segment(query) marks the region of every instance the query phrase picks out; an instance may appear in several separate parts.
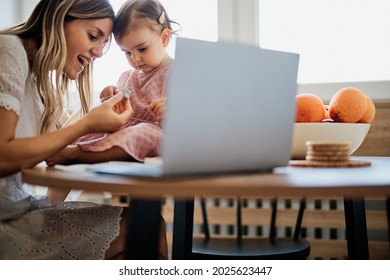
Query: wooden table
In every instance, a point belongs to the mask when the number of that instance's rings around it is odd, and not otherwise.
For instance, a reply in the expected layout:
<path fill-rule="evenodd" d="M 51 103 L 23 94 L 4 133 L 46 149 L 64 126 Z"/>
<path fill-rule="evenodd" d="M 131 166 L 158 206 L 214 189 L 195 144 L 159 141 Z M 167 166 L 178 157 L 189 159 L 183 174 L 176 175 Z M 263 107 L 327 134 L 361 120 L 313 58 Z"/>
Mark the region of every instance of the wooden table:
<path fill-rule="evenodd" d="M 157 255 L 158 230 L 161 207 L 161 198 L 167 195 L 173 196 L 178 202 L 175 206 L 175 214 L 173 244 L 173 258 L 178 259 L 186 258 L 191 247 L 192 229 L 192 223 L 185 219 L 187 211 L 191 211 L 191 202 L 196 195 L 257 197 L 266 196 L 320 196 L 327 197 L 344 196 L 348 254 L 350 259 L 369 259 L 365 213 L 364 196 L 390 196 L 390 157 L 360 157 L 352 159 L 371 161 L 371 167 L 347 168 L 313 168 L 279 167 L 274 169 L 272 173 L 240 174 L 233 174 L 168 178 L 139 178 L 126 176 L 98 174 L 86 171 L 87 165 L 61 166 L 52 168 L 38 167 L 23 170 L 22 175 L 23 181 L 31 184 L 47 186 L 55 188 L 69 188 L 109 192 L 127 195 L 131 198 L 129 208 L 129 228 L 126 249 L 126 259 L 154 259 Z"/>

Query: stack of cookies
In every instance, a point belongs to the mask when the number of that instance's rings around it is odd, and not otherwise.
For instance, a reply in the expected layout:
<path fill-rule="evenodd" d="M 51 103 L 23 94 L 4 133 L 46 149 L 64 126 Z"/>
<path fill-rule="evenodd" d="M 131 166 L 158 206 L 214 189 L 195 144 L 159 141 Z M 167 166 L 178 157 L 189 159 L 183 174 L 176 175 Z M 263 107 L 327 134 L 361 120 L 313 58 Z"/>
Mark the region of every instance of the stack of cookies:
<path fill-rule="evenodd" d="M 306 142 L 307 150 L 305 160 L 294 160 L 290 161 L 289 166 L 314 167 L 346 167 L 365 166 L 369 166 L 371 162 L 360 161 L 356 161 L 350 160 L 349 153 L 350 155 L 350 148 L 349 143 L 345 142 L 331 142 L 311 141 Z"/>
<path fill-rule="evenodd" d="M 344 162 L 349 160 L 350 147 L 349 143 L 343 142 L 324 142 L 308 141 L 306 144 L 307 149 L 306 156 L 306 161 L 321 162 L 331 163 L 338 162 Z"/>

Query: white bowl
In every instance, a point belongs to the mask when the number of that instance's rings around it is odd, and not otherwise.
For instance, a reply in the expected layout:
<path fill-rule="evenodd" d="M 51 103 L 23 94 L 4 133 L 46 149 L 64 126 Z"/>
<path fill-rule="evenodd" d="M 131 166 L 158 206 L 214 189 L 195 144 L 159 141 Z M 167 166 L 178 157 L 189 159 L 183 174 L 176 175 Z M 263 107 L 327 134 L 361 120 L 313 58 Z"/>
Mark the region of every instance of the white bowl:
<path fill-rule="evenodd" d="M 370 124 L 360 123 L 342 123 L 328 122 L 316 123 L 294 123 L 292 146 L 292 159 L 300 159 L 305 158 L 306 152 L 306 141 L 322 141 L 337 142 L 335 141 L 349 142 L 350 146 L 350 154 L 357 150 L 364 140 L 370 128 Z"/>

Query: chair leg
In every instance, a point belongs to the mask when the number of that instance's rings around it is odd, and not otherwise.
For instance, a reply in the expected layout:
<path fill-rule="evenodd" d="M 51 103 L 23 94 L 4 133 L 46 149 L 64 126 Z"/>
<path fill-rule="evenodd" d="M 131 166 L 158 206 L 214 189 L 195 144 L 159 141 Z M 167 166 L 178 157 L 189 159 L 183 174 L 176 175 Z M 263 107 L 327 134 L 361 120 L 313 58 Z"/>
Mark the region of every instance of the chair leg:
<path fill-rule="evenodd" d="M 205 233 L 205 236 L 206 240 L 209 240 L 210 238 L 209 226 L 208 221 L 206 207 L 206 202 L 204 197 L 202 197 L 200 198 L 201 208 L 202 216 L 204 229 Z"/>
<path fill-rule="evenodd" d="M 241 200 L 238 196 L 237 201 L 237 235 L 237 242 L 240 243 L 241 243 L 242 239 L 242 213 L 241 208 L 242 206 L 241 201 Z"/>
<path fill-rule="evenodd" d="M 276 196 L 271 202 L 271 207 L 272 211 L 271 216 L 270 231 L 269 235 L 270 239 L 274 239 L 276 236 L 276 225 L 277 207 L 277 201 L 278 203 Z"/>
<path fill-rule="evenodd" d="M 306 200 L 304 196 L 300 201 L 299 211 L 298 214 L 296 223 L 294 232 L 293 237 L 294 240 L 298 240 L 299 239 L 301 230 L 303 217 L 304 211 L 306 207 Z"/>

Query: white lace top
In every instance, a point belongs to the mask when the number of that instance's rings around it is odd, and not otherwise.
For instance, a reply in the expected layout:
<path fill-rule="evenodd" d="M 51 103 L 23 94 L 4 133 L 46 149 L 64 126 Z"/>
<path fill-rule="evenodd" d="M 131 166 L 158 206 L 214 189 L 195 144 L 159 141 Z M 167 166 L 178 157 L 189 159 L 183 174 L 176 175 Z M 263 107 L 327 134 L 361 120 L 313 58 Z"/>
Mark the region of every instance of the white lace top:
<path fill-rule="evenodd" d="M 13 111 L 20 117 L 16 129 L 16 137 L 21 138 L 34 136 L 38 135 L 40 116 L 43 111 L 43 104 L 39 101 L 35 87 L 29 73 L 29 65 L 26 52 L 20 39 L 15 36 L 0 35 L 0 106 Z M 0 179 L 0 200 L 1 204 L 0 213 L 0 220 L 4 219 L 16 214 L 15 211 L 25 211 L 25 208 L 31 206 L 24 199 L 30 196 L 30 186 L 22 183 L 20 173 L 18 173 L 7 177 Z M 31 197 L 31 203 L 35 202 L 40 203 L 36 199 L 42 200 L 45 197 Z M 5 205 L 12 204 L 12 212 L 10 213 Z M 39 204 L 44 203 L 45 199 Z"/>
<path fill-rule="evenodd" d="M 119 233 L 119 222 L 122 209 L 118 207 L 96 205 L 91 203 L 73 202 L 57 204 L 52 206 L 46 196 L 32 196 L 30 187 L 22 182 L 20 172 L 0 179 L 0 259 L 102 259 L 110 243 Z M 16 129 L 16 137 L 21 138 L 39 135 L 39 127 L 40 117 L 43 111 L 43 105 L 39 98 L 34 81 L 30 76 L 28 58 L 22 41 L 16 36 L 8 35 L 0 35 L 0 107 L 14 111 L 19 117 Z"/>

